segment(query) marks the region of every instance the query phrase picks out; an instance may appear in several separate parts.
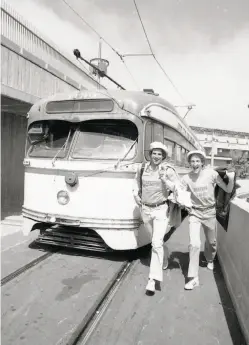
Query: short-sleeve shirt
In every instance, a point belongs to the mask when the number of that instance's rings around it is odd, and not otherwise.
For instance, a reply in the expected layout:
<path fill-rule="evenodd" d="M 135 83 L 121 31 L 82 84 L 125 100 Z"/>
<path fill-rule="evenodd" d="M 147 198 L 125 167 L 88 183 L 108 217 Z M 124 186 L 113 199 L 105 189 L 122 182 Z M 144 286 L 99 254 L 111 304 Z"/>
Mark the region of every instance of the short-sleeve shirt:
<path fill-rule="evenodd" d="M 215 171 L 211 169 L 202 169 L 199 174 L 195 174 L 193 171 L 183 177 L 182 180 L 183 185 L 187 188 L 187 190 L 191 192 L 191 200 L 193 207 L 192 211 L 191 211 L 190 215 L 194 215 L 200 218 L 207 219 L 215 216 L 216 211 L 215 210 L 215 197 L 214 193 L 216 184 L 218 179 L 220 178 L 219 174 Z"/>
<path fill-rule="evenodd" d="M 144 170 L 142 177 L 142 203 L 155 204 L 162 202 L 166 200 L 169 194 L 169 192 L 161 180 L 159 176 L 159 169 L 155 171 L 151 169 L 150 165 L 147 165 Z"/>

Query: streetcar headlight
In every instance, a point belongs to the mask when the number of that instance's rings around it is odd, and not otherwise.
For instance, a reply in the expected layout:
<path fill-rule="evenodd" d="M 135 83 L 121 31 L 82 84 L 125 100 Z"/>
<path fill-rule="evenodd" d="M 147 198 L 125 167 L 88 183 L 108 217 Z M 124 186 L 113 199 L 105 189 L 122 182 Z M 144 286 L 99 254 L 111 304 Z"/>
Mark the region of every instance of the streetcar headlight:
<path fill-rule="evenodd" d="M 57 197 L 58 203 L 62 205 L 66 205 L 69 201 L 70 200 L 69 195 L 66 191 L 59 191 L 57 195 Z"/>

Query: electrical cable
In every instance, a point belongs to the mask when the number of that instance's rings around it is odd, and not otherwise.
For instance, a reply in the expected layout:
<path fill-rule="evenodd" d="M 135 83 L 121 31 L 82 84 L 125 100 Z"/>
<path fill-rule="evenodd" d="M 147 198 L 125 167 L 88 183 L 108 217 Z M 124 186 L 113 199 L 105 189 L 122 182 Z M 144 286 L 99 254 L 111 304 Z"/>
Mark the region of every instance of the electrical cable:
<path fill-rule="evenodd" d="M 137 88 L 140 89 L 138 85 L 138 84 L 133 76 L 130 71 L 128 67 L 125 63 L 123 59 L 123 55 L 120 54 L 106 39 L 104 39 L 102 35 L 94 29 L 94 27 L 89 24 L 80 14 L 76 12 L 72 6 L 65 0 L 62 0 L 78 17 L 100 38 L 101 39 L 102 39 L 105 44 L 115 53 L 116 53 L 121 60 L 124 64 L 128 72 Z"/>
<path fill-rule="evenodd" d="M 133 0 L 135 8 L 136 8 L 137 14 L 139 18 L 143 31 L 147 41 L 149 47 L 151 52 L 151 54 L 159 67 L 163 73 L 169 81 L 182 100 L 185 103 L 187 103 L 182 95 L 179 91 L 178 89 L 169 76 L 166 72 L 165 70 L 158 60 L 153 50 L 148 36 L 143 22 L 137 5 L 136 0 Z"/>

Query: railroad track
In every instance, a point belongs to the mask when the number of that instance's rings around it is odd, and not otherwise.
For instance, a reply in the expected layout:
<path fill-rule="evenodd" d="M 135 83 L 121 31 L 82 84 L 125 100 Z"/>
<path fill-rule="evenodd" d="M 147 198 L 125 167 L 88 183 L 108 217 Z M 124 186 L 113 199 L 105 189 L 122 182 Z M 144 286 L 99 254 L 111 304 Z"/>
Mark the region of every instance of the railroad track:
<path fill-rule="evenodd" d="M 137 260 L 133 261 L 129 260 L 129 261 L 124 262 L 120 269 L 116 272 L 96 301 L 95 303 L 73 333 L 66 345 L 85 345 L 88 341 L 93 333 L 96 329 L 98 324 L 103 316 L 109 305 L 111 301 L 117 292 L 123 281 L 137 261 Z"/>
<path fill-rule="evenodd" d="M 121 265 L 121 267 L 116 270 L 112 277 L 107 280 L 106 285 L 102 291 L 98 296 L 92 306 L 82 320 L 74 330 L 71 335 L 69 339 L 66 340 L 65 337 L 63 344 L 68 345 L 80 345 L 87 344 L 91 337 L 91 336 L 97 328 L 99 323 L 114 297 L 132 268 L 138 260 L 134 257 L 130 257 L 124 261 Z M 1 287 L 27 271 L 36 266 L 40 263 L 44 261 L 60 250 L 55 251 L 46 253 L 43 255 L 25 265 L 8 275 L 1 279 Z"/>
<path fill-rule="evenodd" d="M 44 261 L 55 253 L 56 252 L 49 252 L 33 260 L 27 264 L 18 269 L 1 279 L 1 286 L 2 286 L 11 281 L 20 275 L 24 273 L 35 266 Z"/>

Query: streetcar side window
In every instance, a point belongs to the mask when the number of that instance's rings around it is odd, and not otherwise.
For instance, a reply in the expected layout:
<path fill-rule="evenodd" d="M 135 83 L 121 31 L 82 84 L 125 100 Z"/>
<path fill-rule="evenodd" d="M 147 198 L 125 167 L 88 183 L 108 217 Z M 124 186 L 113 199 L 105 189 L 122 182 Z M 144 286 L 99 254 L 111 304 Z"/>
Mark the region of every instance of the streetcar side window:
<path fill-rule="evenodd" d="M 154 119 L 146 122 L 145 127 L 145 132 L 144 153 L 146 160 L 149 160 L 149 146 L 152 141 L 156 141 L 163 142 L 168 148 L 168 161 L 179 166 L 188 166 L 186 157 L 188 151 L 195 149 L 191 139 L 187 132 L 183 128 L 184 135 L 178 130 L 179 122 L 174 114 L 169 110 L 159 106 L 152 106 L 149 108 L 150 116 Z M 166 122 L 169 124 L 162 124 L 162 122 Z"/>
<path fill-rule="evenodd" d="M 175 159 L 175 143 L 171 141 L 164 139 L 164 145 L 167 147 L 168 151 L 168 161 L 174 163 Z"/>
<path fill-rule="evenodd" d="M 149 149 L 150 145 L 153 140 L 153 123 L 151 121 L 147 121 L 145 124 L 144 144 L 144 155 L 146 160 L 148 160 L 150 159 L 149 154 Z"/>
<path fill-rule="evenodd" d="M 176 163 L 178 166 L 182 166 L 182 167 L 186 166 L 187 160 L 187 150 L 179 145 L 176 145 Z"/>
<path fill-rule="evenodd" d="M 187 159 L 187 155 L 189 151 L 187 149 L 186 152 L 185 163 L 185 167 L 189 167 L 189 164 Z"/>
<path fill-rule="evenodd" d="M 186 153 L 186 149 L 182 147 L 181 150 L 181 166 L 184 166 L 182 167 L 186 166 L 186 158 L 187 154 Z"/>
<path fill-rule="evenodd" d="M 181 166 L 182 161 L 181 146 L 177 145 L 176 146 L 176 164 L 179 166 Z"/>
<path fill-rule="evenodd" d="M 163 142 L 164 136 L 164 130 L 163 125 L 160 124 L 155 122 L 153 125 L 153 141 L 162 142 Z"/>

